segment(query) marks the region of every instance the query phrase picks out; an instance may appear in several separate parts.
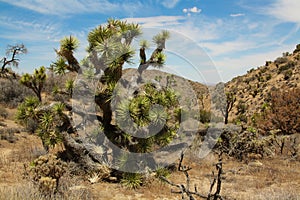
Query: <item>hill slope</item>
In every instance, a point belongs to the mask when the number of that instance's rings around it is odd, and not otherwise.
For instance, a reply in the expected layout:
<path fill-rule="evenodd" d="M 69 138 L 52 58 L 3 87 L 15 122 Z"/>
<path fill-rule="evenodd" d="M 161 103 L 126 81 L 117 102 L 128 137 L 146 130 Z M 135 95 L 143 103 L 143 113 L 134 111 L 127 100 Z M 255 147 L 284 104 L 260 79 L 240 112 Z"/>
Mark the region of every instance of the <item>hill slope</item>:
<path fill-rule="evenodd" d="M 294 88 L 300 88 L 300 45 L 298 45 L 293 53 L 283 53 L 283 55 L 272 62 L 270 61 L 266 61 L 266 64 L 257 68 L 249 70 L 245 75 L 237 77 L 226 83 L 226 90 L 234 93 L 236 97 L 236 101 L 233 109 L 229 116 L 230 120 L 233 121 L 237 119 L 240 114 L 238 111 L 242 109 L 246 109 L 245 117 L 249 120 L 256 113 L 260 113 L 263 108 L 265 103 L 268 102 L 271 92 L 276 91 L 285 91 L 290 90 Z"/>

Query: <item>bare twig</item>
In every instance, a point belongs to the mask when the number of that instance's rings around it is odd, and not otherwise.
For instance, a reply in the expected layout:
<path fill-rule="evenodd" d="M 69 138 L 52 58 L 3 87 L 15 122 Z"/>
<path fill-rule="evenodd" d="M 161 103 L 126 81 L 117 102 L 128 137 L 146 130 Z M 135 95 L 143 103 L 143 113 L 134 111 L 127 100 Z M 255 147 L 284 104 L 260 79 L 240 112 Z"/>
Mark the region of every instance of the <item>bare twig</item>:
<path fill-rule="evenodd" d="M 178 167 L 178 171 L 183 172 L 186 178 L 186 183 L 185 185 L 181 184 L 176 184 L 164 177 L 160 177 L 161 179 L 170 185 L 179 189 L 179 191 L 177 191 L 171 190 L 171 193 L 181 194 L 182 195 L 182 199 L 185 199 L 185 194 L 189 199 L 190 200 L 195 200 L 194 195 L 203 199 L 212 200 L 223 199 L 220 194 L 221 190 L 222 182 L 222 176 L 223 172 L 222 167 L 222 162 L 221 153 L 219 156 L 219 160 L 217 164 L 216 165 L 217 173 L 217 177 L 214 176 L 214 172 L 212 172 L 213 177 L 214 177 L 211 183 L 208 195 L 204 195 L 198 192 L 197 186 L 195 184 L 194 188 L 194 192 L 190 190 L 190 178 L 188 172 L 188 171 L 192 169 L 191 167 L 187 166 L 186 166 L 182 164 L 184 156 L 184 153 L 182 153 L 180 159 Z M 213 189 L 216 184 L 216 190 L 214 194 L 212 194 Z"/>

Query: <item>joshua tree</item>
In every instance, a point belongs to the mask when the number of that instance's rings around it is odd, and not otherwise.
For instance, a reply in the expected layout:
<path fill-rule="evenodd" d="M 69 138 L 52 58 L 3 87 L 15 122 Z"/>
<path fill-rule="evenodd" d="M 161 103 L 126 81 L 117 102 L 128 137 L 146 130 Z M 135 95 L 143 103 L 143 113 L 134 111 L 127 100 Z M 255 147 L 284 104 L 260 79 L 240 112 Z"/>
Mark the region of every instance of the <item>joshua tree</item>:
<path fill-rule="evenodd" d="M 59 75 L 64 75 L 66 70 L 77 73 L 86 77 L 93 78 L 101 76 L 100 80 L 97 84 L 93 86 L 95 94 L 91 100 L 100 108 L 100 112 L 96 114 L 89 113 L 80 107 L 69 106 L 68 102 L 64 102 L 66 109 L 82 117 L 82 120 L 88 120 L 92 117 L 98 121 L 98 127 L 94 135 L 89 135 L 91 140 L 103 145 L 107 149 L 102 139 L 104 133 L 110 141 L 122 149 L 126 149 L 132 152 L 141 153 L 152 151 L 171 142 L 176 135 L 176 130 L 179 126 L 178 114 L 175 112 L 179 110 L 178 101 L 174 91 L 169 87 L 156 87 L 155 83 L 144 82 L 142 78 L 142 74 L 149 66 L 160 67 L 164 65 L 166 57 L 163 53 L 166 41 L 170 37 L 169 32 L 163 31 L 152 38 L 156 47 L 149 58 L 147 60 L 146 50 L 149 44 L 145 41 L 140 42 L 140 61 L 138 69 L 138 76 L 133 81 L 125 83 L 121 81 L 123 67 L 125 63 L 132 63 L 132 59 L 135 53 L 131 46 L 132 41 L 142 34 L 141 29 L 139 25 L 113 19 L 109 19 L 107 24 L 99 26 L 90 32 L 88 36 L 89 45 L 87 49 L 89 55 L 79 63 L 73 54 L 79 43 L 77 39 L 73 36 L 63 38 L 60 43 L 60 49 L 55 51 L 59 57 L 57 61 L 52 64 L 51 69 Z M 56 143 L 56 138 L 61 138 L 69 155 L 77 159 L 87 169 L 96 169 L 98 165 L 102 163 L 101 156 L 90 149 L 89 150 L 82 140 L 67 133 L 75 132 L 67 116 L 63 115 L 64 119 L 59 125 L 59 131 L 62 137 L 54 137 Z M 44 75 L 44 68 L 35 71 L 33 75 L 25 74 L 22 78 L 21 82 L 33 90 L 41 100 L 40 94 L 46 75 Z M 52 124 L 53 115 L 50 107 L 46 109 L 40 109 L 42 113 L 39 113 L 42 117 L 39 123 L 40 132 L 43 137 L 48 138 L 47 134 L 48 130 L 56 130 L 57 124 Z M 139 88 L 135 90 L 133 98 L 114 98 L 115 92 L 119 90 L 116 86 L 119 81 L 125 86 L 131 87 L 131 84 L 141 84 Z M 78 84 L 85 84 L 80 82 L 66 81 L 66 88 L 69 95 L 76 95 L 78 91 Z M 156 135 L 147 137 L 151 128 L 155 128 L 158 127 L 159 131 Z M 119 127 L 123 124 L 130 132 L 125 131 Z M 129 118 L 134 125 L 128 125 Z M 134 134 L 143 134 L 144 138 Z M 156 107 L 157 103 L 162 107 Z M 117 106 L 112 109 L 112 105 Z M 100 133 L 98 129 L 104 131 Z M 89 86 L 88 83 L 84 86 Z"/>
<path fill-rule="evenodd" d="M 74 72 L 78 72 L 80 68 L 79 64 L 77 60 L 74 56 L 73 54 L 79 46 L 79 42 L 77 38 L 73 36 L 63 38 L 60 42 L 60 48 L 59 50 L 55 50 L 59 57 L 57 61 L 53 63 L 54 72 L 55 72 L 58 74 L 64 74 L 65 72 L 65 70 L 73 71 Z M 66 60 L 68 64 L 65 63 Z"/>
<path fill-rule="evenodd" d="M 33 90 L 34 94 L 35 93 L 41 103 L 42 99 L 41 94 L 44 84 L 46 80 L 46 68 L 43 66 L 38 69 L 35 69 L 33 74 L 31 75 L 27 73 L 22 76 L 20 80 L 20 83 Z"/>
<path fill-rule="evenodd" d="M 27 49 L 24 44 L 18 44 L 14 45 L 8 45 L 7 49 L 6 50 L 6 57 L 3 57 L 0 61 L 0 63 L 2 63 L 1 69 L 1 73 L 3 74 L 8 72 L 7 67 L 7 66 L 11 66 L 18 67 L 20 59 L 19 61 L 19 58 L 17 56 L 21 54 L 25 54 L 27 53 Z M 13 72 L 12 74 L 15 76 Z"/>

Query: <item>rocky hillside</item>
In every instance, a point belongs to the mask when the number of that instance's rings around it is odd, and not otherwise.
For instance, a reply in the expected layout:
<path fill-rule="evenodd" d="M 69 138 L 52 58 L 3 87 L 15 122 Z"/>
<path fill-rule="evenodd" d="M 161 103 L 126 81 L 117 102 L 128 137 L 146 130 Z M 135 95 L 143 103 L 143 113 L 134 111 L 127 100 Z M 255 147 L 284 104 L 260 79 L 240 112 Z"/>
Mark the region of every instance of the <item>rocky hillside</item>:
<path fill-rule="evenodd" d="M 236 100 L 233 108 L 229 115 L 229 120 L 234 121 L 251 121 L 251 119 L 255 113 L 260 113 L 264 108 L 270 96 L 271 92 L 276 91 L 286 91 L 291 89 L 300 87 L 300 45 L 297 45 L 295 50 L 291 53 L 286 52 L 280 57 L 279 57 L 274 61 L 266 61 L 265 65 L 261 66 L 256 69 L 252 69 L 248 71 L 245 75 L 237 77 L 226 83 L 226 91 L 235 93 Z"/>

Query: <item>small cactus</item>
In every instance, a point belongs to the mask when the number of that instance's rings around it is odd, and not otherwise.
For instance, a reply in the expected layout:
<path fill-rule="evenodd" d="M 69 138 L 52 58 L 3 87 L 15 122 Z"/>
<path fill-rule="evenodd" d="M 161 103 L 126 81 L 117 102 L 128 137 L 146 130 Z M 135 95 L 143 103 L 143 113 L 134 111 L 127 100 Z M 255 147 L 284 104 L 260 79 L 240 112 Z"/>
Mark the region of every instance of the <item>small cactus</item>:
<path fill-rule="evenodd" d="M 63 175 L 66 171 L 67 166 L 66 163 L 57 158 L 55 155 L 50 154 L 48 155 L 40 156 L 40 157 L 36 159 L 31 163 L 31 167 L 29 173 L 34 182 L 38 185 L 40 192 L 44 194 L 52 194 L 56 192 L 58 188 L 59 184 L 59 180 Z"/>

